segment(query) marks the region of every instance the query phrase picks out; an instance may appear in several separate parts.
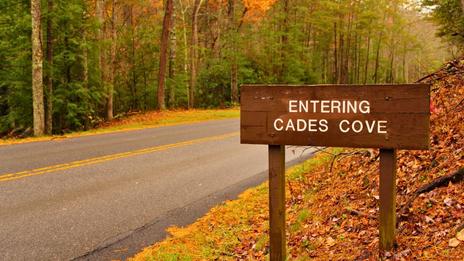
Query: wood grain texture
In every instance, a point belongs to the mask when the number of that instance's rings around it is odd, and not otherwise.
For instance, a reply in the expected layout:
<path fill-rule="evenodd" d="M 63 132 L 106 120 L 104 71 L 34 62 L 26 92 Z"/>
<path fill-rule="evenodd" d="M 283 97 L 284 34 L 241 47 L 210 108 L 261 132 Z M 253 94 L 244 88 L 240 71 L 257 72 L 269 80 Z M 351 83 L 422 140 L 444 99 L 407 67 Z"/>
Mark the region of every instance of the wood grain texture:
<path fill-rule="evenodd" d="M 386 251 L 390 251 L 393 249 L 395 241 L 396 219 L 396 181 L 397 159 L 397 151 L 388 149 L 380 149 L 380 193 L 379 197 L 380 201 L 380 216 L 379 238 L 380 236 L 379 246 L 380 250 Z"/>
<path fill-rule="evenodd" d="M 270 226 L 270 261 L 282 261 L 286 260 L 286 248 L 285 217 L 285 146 L 274 145 L 270 145 L 269 148 L 269 204 Z"/>
<path fill-rule="evenodd" d="M 247 144 L 293 145 L 312 146 L 347 147 L 405 149 L 429 149 L 430 86 L 423 84 L 409 84 L 407 85 L 326 85 L 304 86 L 274 85 L 245 85 L 241 87 L 241 142 Z M 307 112 L 289 113 L 289 100 L 324 100 L 357 101 L 367 100 L 370 104 L 370 114 L 352 113 L 318 113 Z M 284 120 L 309 119 L 328 119 L 328 132 L 310 132 L 276 131 L 273 126 L 274 121 L 279 118 Z M 388 121 L 387 134 L 362 132 L 358 133 L 351 132 L 342 134 L 339 129 L 339 123 L 343 120 L 353 121 L 357 120 L 366 121 L 381 120 Z"/>

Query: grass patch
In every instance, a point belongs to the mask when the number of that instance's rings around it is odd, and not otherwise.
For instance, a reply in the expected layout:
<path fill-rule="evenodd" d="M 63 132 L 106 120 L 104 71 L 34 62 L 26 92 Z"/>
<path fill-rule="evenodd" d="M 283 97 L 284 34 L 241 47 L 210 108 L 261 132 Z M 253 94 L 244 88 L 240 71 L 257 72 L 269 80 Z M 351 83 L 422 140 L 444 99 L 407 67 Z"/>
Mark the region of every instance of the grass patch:
<path fill-rule="evenodd" d="M 80 131 L 64 134 L 66 135 L 58 135 L 37 137 L 0 139 L 0 145 L 7 145 L 41 141 L 57 140 L 61 139 L 85 136 L 117 132 L 159 127 L 200 122 L 204 121 L 226 119 L 237 118 L 241 115 L 239 109 L 229 109 L 225 110 L 185 110 L 154 112 L 150 112 L 134 115 L 124 118 L 111 121 L 103 124 L 97 128 L 85 131 Z"/>

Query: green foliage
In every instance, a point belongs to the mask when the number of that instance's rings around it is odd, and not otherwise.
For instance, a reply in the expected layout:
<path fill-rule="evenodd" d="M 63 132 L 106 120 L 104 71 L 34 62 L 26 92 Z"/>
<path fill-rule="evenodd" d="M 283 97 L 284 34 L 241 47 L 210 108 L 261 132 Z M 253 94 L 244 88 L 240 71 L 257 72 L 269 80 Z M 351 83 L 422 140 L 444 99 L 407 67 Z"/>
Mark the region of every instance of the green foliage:
<path fill-rule="evenodd" d="M 29 1 L 20 1 L 6 0 L 0 2 L 0 58 L 1 62 L 0 67 L 0 135 L 10 130 L 23 129 L 31 125 L 32 121 L 32 107 L 31 86 L 31 43 L 30 39 L 31 29 L 29 7 Z"/>
<path fill-rule="evenodd" d="M 449 41 L 453 44 L 461 48 L 464 47 L 464 8 L 462 5 L 460 0 L 423 0 L 423 6 L 432 10 L 432 16 L 435 21 L 439 24 L 438 36 L 443 37 Z"/>
<path fill-rule="evenodd" d="M 342 0 L 292 0 L 269 3 L 269 9 L 253 10 L 256 6 L 245 6 L 245 2 L 236 1 L 235 11 L 231 13 L 228 5 L 218 1 L 203 1 L 199 15 L 199 55 L 197 63 L 196 108 L 231 107 L 233 78 L 239 85 L 246 83 L 278 83 L 301 84 L 412 82 L 441 64 L 446 58 L 436 38 L 429 36 L 434 29 L 415 8 L 408 7 L 406 0 L 366 0 L 362 1 Z M 106 0 L 103 23 L 98 22 L 94 5 L 85 0 L 53 0 L 54 12 L 47 10 L 47 1 L 42 1 L 42 20 L 44 60 L 46 57 L 47 19 L 51 19 L 53 36 L 53 65 L 44 61 L 45 78 L 51 75 L 53 80 L 53 124 L 55 133 L 89 128 L 101 122 L 106 116 L 109 87 L 113 87 L 114 114 L 118 117 L 129 112 L 155 109 L 158 79 L 162 8 L 159 1 L 143 0 L 121 0 L 114 3 Z M 0 137 L 13 131 L 22 132 L 32 126 L 31 56 L 31 31 L 30 0 L 1 0 L 0 5 L 0 117 Z M 171 31 L 172 35 L 166 83 L 166 101 L 170 109 L 187 108 L 191 57 L 191 3 L 187 1 L 176 1 L 174 26 Z M 464 39 L 463 15 L 458 0 L 424 0 L 424 6 L 437 6 L 434 10 L 434 18 L 441 23 L 439 34 L 458 44 Z M 110 72 L 114 72 L 114 81 L 109 80 Z M 111 47 L 115 48 L 115 58 L 111 54 Z M 47 99 L 51 96 L 46 92 Z"/>
<path fill-rule="evenodd" d="M 220 60 L 212 60 L 210 66 L 200 71 L 199 78 L 199 82 L 201 83 L 201 87 L 198 91 L 199 103 L 202 107 L 220 107 L 218 106 L 224 107 L 225 106 L 224 102 L 229 98 L 226 98 L 226 94 L 230 93 L 230 75 L 229 68 L 228 64 Z"/>

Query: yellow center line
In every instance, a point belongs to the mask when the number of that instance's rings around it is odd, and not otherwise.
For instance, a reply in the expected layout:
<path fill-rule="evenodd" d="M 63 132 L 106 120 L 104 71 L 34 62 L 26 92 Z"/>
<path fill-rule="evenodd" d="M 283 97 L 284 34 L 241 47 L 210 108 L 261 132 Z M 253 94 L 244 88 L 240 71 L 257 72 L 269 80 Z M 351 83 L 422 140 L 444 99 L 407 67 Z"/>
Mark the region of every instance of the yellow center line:
<path fill-rule="evenodd" d="M 19 172 L 10 174 L 0 175 L 0 182 L 3 182 L 15 180 L 32 176 L 35 176 L 58 171 L 81 167 L 123 158 L 146 154 L 154 152 L 162 151 L 174 148 L 183 147 L 200 143 L 211 141 L 221 140 L 233 137 L 239 135 L 239 131 L 227 134 L 196 139 L 177 143 L 162 145 L 138 150 L 114 154 L 103 156 L 61 164 L 29 170 Z"/>

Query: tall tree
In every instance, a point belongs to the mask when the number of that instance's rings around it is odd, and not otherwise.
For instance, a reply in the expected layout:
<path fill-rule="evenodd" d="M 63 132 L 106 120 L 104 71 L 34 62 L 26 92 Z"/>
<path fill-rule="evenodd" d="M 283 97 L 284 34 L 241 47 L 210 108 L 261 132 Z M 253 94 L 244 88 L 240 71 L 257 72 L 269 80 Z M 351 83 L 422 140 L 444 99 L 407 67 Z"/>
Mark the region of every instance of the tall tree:
<path fill-rule="evenodd" d="M 104 85 L 103 76 L 103 66 L 105 62 L 104 61 L 104 52 L 102 46 L 102 42 L 104 39 L 104 25 L 105 21 L 104 16 L 105 0 L 96 0 L 95 12 L 97 23 L 98 21 L 98 35 L 97 37 L 99 42 L 98 47 L 98 63 L 100 71 L 100 80 L 102 84 L 103 85 Z"/>
<path fill-rule="evenodd" d="M 180 12 L 181 12 L 182 28 L 182 32 L 183 54 L 183 71 L 185 75 L 188 75 L 188 70 L 189 64 L 188 60 L 189 56 L 188 52 L 189 50 L 188 46 L 187 25 L 186 17 L 188 16 L 186 14 L 187 10 L 187 6 L 184 6 L 183 2 L 182 0 L 178 0 Z M 185 87 L 187 99 L 187 103 L 189 104 L 190 83 L 187 81 L 185 81 Z"/>
<path fill-rule="evenodd" d="M 347 82 L 351 83 L 388 81 L 395 82 L 414 81 L 443 62 L 447 57 L 440 42 L 430 32 L 437 31 L 454 45 L 452 49 L 458 56 L 459 48 L 464 48 L 464 14 L 460 0 L 421 0 L 433 12 L 426 14 L 417 12 L 417 4 L 404 4 L 407 0 L 230 0 L 173 0 L 173 11 L 167 48 L 161 46 L 162 28 L 168 0 L 41 0 L 44 13 L 47 8 L 49 16 L 43 15 L 43 46 L 34 50 L 43 50 L 43 99 L 39 98 L 44 107 L 45 127 L 48 133 L 53 125 L 53 131 L 80 130 L 93 127 L 105 118 L 110 119 L 113 111 L 122 113 L 157 108 L 157 89 L 149 84 L 164 79 L 166 107 L 215 107 L 239 100 L 238 83 L 326 83 Z M 21 132 L 34 125 L 32 94 L 31 28 L 31 0 L 1 0 L 0 5 L 0 125 L 0 134 Z M 159 58 L 167 52 L 167 67 L 164 77 L 158 73 Z M 432 15 L 440 26 L 438 31 L 427 18 Z M 46 124 L 52 114 L 53 124 Z M 399 8 L 392 8 L 396 1 Z"/>
<path fill-rule="evenodd" d="M 41 29 L 41 0 L 31 0 L 32 31 L 32 80 L 33 102 L 33 123 L 34 135 L 37 136 L 43 135 L 45 130 L 44 100 L 43 89 L 43 59 Z"/>
<path fill-rule="evenodd" d="M 111 29 L 110 27 L 111 32 L 110 55 L 110 66 L 108 74 L 109 75 L 108 79 L 107 102 L 107 120 L 111 121 L 113 119 L 114 107 L 114 85 L 115 81 L 116 59 L 116 43 L 117 39 L 116 30 L 116 21 L 115 0 L 112 0 L 111 25 Z"/>
<path fill-rule="evenodd" d="M 52 134 L 53 126 L 53 40 L 53 25 L 52 18 L 54 5 L 52 0 L 48 0 L 47 3 L 48 12 L 47 17 L 47 51 L 46 49 L 47 57 L 47 66 L 48 64 L 47 71 L 46 82 L 47 86 L 46 97 L 46 125 L 45 123 L 46 129 L 46 134 Z"/>
<path fill-rule="evenodd" d="M 191 44 L 191 50 L 190 57 L 191 55 L 190 66 L 190 79 L 189 92 L 189 96 L 188 109 L 195 107 L 195 92 L 197 80 L 197 76 L 198 54 L 198 16 L 203 0 L 195 0 L 192 13 L 192 21 Z"/>
<path fill-rule="evenodd" d="M 237 43 L 237 38 L 236 34 L 238 33 L 237 31 L 235 19 L 236 0 L 229 0 L 228 2 L 229 8 L 228 12 L 229 20 L 229 31 L 230 29 L 232 39 L 231 44 L 232 45 L 231 52 L 232 50 L 231 57 L 231 95 L 231 99 L 232 103 L 239 104 L 238 75 L 237 52 L 238 52 Z"/>
<path fill-rule="evenodd" d="M 162 34 L 161 38 L 160 55 L 160 62 L 158 78 L 158 109 L 162 110 L 166 110 L 165 97 L 165 82 L 166 74 L 167 60 L 169 40 L 169 36 L 171 28 L 172 17 L 173 13 L 173 0 L 166 0 L 165 12 L 164 16 Z"/>
<path fill-rule="evenodd" d="M 281 42 L 280 54 L 281 62 L 280 60 L 281 66 L 278 77 L 278 81 L 283 82 L 284 82 L 288 75 L 288 60 L 289 38 L 289 18 L 290 14 L 289 7 L 289 1 L 291 0 L 283 0 L 283 18 Z"/>
<path fill-rule="evenodd" d="M 173 81 L 176 73 L 176 60 L 177 52 L 176 54 L 177 44 L 177 37 L 175 27 L 176 13 L 175 15 L 175 11 L 172 15 L 171 24 L 170 40 L 169 63 L 169 68 L 168 77 Z M 169 89 L 169 104 L 170 108 L 174 108 L 176 105 L 176 95 L 175 91 L 176 89 L 174 84 L 171 84 L 170 88 Z"/>
<path fill-rule="evenodd" d="M 111 89 L 112 85 L 108 80 L 109 76 L 107 61 L 106 56 L 106 50 L 104 42 L 105 38 L 106 40 L 105 33 L 106 23 L 105 14 L 105 10 L 106 0 L 96 0 L 95 13 L 98 24 L 98 31 L 97 35 L 98 45 L 98 62 L 100 75 L 99 76 L 100 84 L 104 90 L 107 90 L 106 95 L 106 118 L 110 121 L 113 117 L 113 91 L 107 89 Z M 113 46 L 113 40 L 111 44 Z"/>

